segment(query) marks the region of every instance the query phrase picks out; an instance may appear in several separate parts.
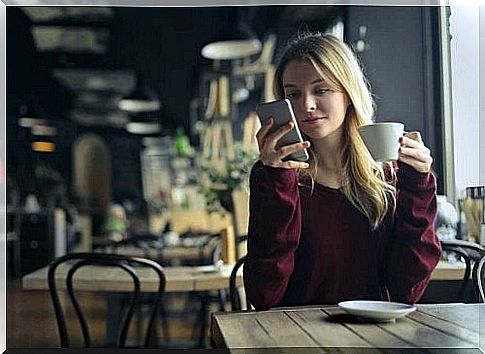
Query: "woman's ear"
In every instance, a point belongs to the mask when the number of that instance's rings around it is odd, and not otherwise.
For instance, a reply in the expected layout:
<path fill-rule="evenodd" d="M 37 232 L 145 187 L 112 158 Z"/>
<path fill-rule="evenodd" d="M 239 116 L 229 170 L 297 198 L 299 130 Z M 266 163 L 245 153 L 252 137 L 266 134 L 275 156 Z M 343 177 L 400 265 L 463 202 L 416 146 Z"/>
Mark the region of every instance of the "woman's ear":
<path fill-rule="evenodd" d="M 347 92 L 344 91 L 344 97 L 345 103 L 347 108 L 352 105 L 352 102 Z"/>
<path fill-rule="evenodd" d="M 352 102 L 349 100 L 347 100 L 346 109 L 346 114 L 348 114 L 353 107 Z"/>

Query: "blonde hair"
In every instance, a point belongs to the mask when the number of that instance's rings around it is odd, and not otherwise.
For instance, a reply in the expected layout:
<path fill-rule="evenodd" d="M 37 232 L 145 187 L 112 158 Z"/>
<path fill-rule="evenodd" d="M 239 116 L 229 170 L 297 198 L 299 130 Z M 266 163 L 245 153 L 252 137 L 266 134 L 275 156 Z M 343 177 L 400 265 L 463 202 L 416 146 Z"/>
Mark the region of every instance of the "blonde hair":
<path fill-rule="evenodd" d="M 384 168 L 389 168 L 392 175 L 394 171 L 390 163 L 385 164 L 376 162 L 371 156 L 358 132 L 360 126 L 372 123 L 374 112 L 374 102 L 366 79 L 357 59 L 351 49 L 344 43 L 332 35 L 317 33 L 301 34 L 296 39 L 289 43 L 280 61 L 275 73 L 274 88 L 275 96 L 281 99 L 285 97 L 283 85 L 283 74 L 286 67 L 291 61 L 305 59 L 311 62 L 324 81 L 332 90 L 344 92 L 350 101 L 344 121 L 342 146 L 343 170 L 342 190 L 347 199 L 362 213 L 367 217 L 373 229 L 377 228 L 384 218 L 389 208 L 395 208 L 395 188 L 391 183 L 386 181 Z M 312 185 L 316 176 L 318 161 L 315 154 L 311 149 L 310 168 L 299 172 L 312 178 Z"/>

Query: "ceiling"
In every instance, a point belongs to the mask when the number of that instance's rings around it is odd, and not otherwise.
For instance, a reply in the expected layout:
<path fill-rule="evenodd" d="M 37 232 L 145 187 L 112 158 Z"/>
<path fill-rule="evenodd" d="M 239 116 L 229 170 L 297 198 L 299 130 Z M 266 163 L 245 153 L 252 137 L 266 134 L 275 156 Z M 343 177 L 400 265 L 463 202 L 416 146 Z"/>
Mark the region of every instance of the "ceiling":
<path fill-rule="evenodd" d="M 130 119 L 129 115 L 118 108 L 119 99 L 130 92 L 134 87 L 139 74 L 161 99 L 162 108 L 158 118 L 164 126 L 189 125 L 189 108 L 191 99 L 199 94 L 198 81 L 202 71 L 211 68 L 212 62 L 201 57 L 200 48 L 221 33 L 226 33 L 234 27 L 234 23 L 244 19 L 262 39 L 269 31 L 294 33 L 296 29 L 309 28 L 316 24 L 322 29 L 341 10 L 334 6 L 284 6 L 189 8 L 114 8 L 94 7 L 7 7 L 7 91 L 12 102 L 9 112 L 15 111 L 13 105 L 25 95 L 33 92 L 54 119 L 66 119 L 83 126 L 108 126 L 122 129 Z"/>

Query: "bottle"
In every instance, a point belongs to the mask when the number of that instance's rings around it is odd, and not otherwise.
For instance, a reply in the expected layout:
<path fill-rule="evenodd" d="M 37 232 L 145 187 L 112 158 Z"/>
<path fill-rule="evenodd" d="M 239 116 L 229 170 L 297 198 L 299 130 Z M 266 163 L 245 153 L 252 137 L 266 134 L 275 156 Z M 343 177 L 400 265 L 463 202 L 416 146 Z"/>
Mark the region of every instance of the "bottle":
<path fill-rule="evenodd" d="M 178 156 L 181 157 L 189 157 L 192 153 L 192 148 L 190 144 L 189 138 L 185 135 L 184 130 L 182 127 L 177 127 L 175 134 L 174 140 L 175 150 Z"/>
<path fill-rule="evenodd" d="M 463 202 L 463 209 L 468 227 L 468 240 L 474 242 L 480 243 L 485 242 L 481 240 L 481 226 L 484 222 L 485 212 L 485 186 L 475 186 L 471 187 L 466 187 L 466 196 Z"/>
<path fill-rule="evenodd" d="M 485 246 L 485 219 L 484 221 L 481 225 L 480 234 L 480 244 L 483 246 Z"/>

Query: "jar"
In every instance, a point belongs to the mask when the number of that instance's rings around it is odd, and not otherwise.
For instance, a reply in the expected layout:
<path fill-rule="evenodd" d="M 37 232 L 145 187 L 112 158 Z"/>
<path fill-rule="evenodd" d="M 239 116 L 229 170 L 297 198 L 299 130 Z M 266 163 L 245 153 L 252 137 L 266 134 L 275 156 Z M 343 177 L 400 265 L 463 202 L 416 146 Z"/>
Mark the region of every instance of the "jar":
<path fill-rule="evenodd" d="M 466 187 L 466 196 L 462 204 L 463 211 L 465 215 L 468 232 L 468 240 L 474 242 L 485 243 L 485 240 L 481 240 L 481 230 L 482 224 L 485 224 L 485 186 L 476 186 L 472 187 Z"/>
<path fill-rule="evenodd" d="M 436 227 L 436 232 L 441 240 L 455 239 L 457 235 L 457 230 L 456 230 L 458 219 L 458 215 L 456 210 L 454 206 L 447 199 L 446 195 L 437 195 L 437 215 L 435 227 Z"/>

